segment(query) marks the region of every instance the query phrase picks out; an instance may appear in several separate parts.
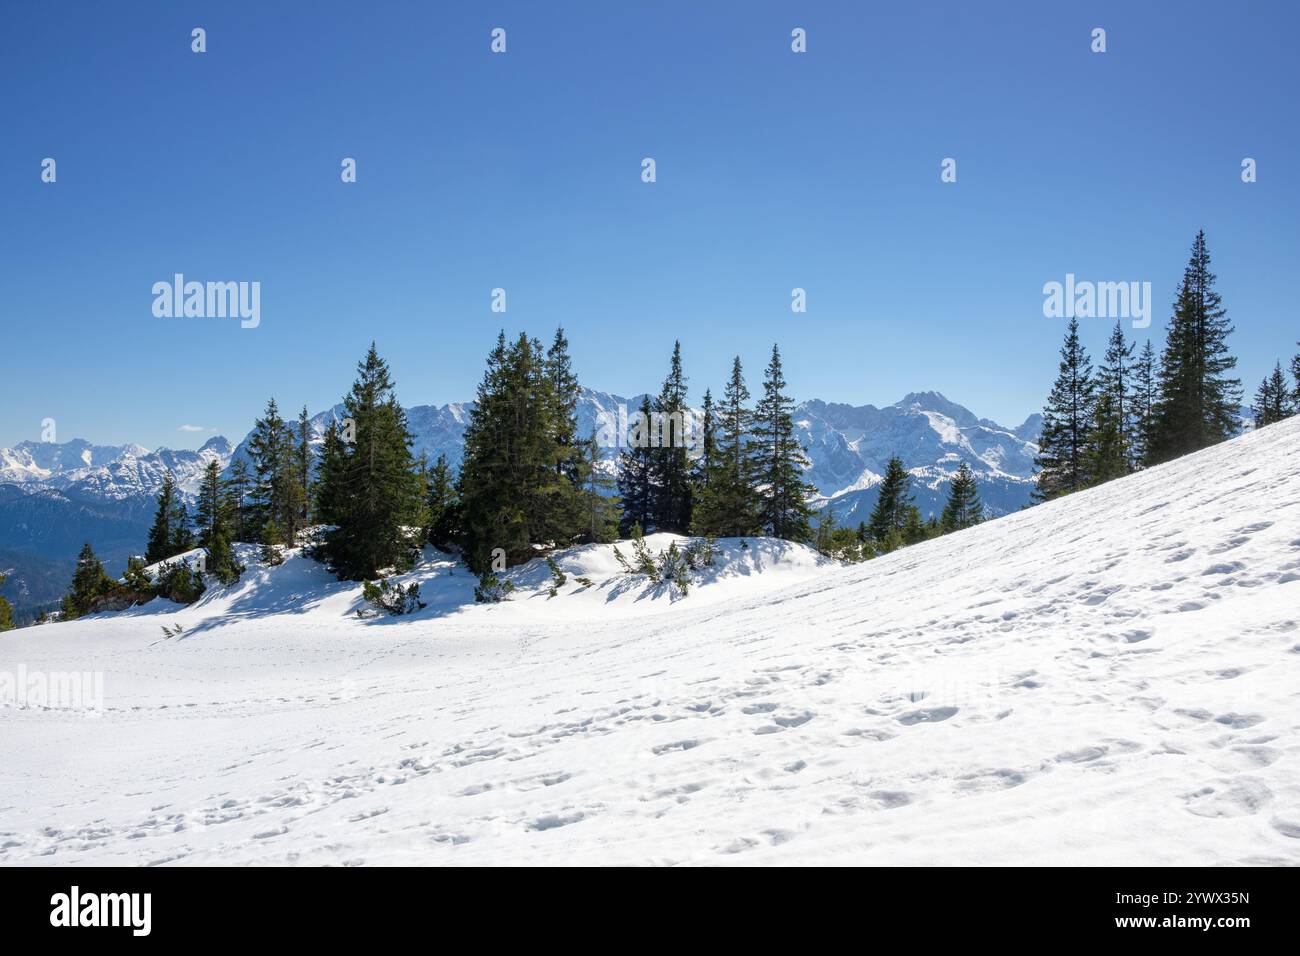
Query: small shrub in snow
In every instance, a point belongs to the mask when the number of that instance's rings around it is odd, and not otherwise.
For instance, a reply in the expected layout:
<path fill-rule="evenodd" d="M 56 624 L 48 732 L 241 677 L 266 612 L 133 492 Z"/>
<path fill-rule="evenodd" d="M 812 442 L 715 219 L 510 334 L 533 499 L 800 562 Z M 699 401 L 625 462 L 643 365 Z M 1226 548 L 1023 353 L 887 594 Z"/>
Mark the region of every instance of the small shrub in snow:
<path fill-rule="evenodd" d="M 178 563 L 167 562 L 161 565 L 158 570 L 156 590 L 157 595 L 180 604 L 192 604 L 201 596 L 205 589 L 201 574 L 183 560 Z"/>
<path fill-rule="evenodd" d="M 566 576 L 561 570 L 553 558 L 548 555 L 546 561 L 548 568 L 552 575 L 553 583 L 549 589 L 548 598 L 552 598 L 558 595 L 559 588 L 564 586 L 567 580 Z"/>
<path fill-rule="evenodd" d="M 636 571 L 616 545 L 613 545 L 613 552 L 621 567 L 625 573 L 631 575 L 637 573 Z"/>
<path fill-rule="evenodd" d="M 475 601 L 481 603 L 498 603 L 506 599 L 515 588 L 513 582 L 499 577 L 489 570 L 485 570 L 479 577 L 479 582 L 474 591 Z"/>
<path fill-rule="evenodd" d="M 367 581 L 363 583 L 363 599 L 377 609 L 393 615 L 400 615 L 416 612 L 427 605 L 419 599 L 419 584 L 414 582 L 406 586 L 391 582 L 387 579 L 381 579 L 377 582 Z"/>
<path fill-rule="evenodd" d="M 632 536 L 635 573 L 643 574 L 650 578 L 652 582 L 658 583 L 661 579 L 660 572 L 655 560 L 644 540 L 643 534 L 639 523 L 632 528 Z"/>
<path fill-rule="evenodd" d="M 674 540 L 670 544 L 668 549 L 661 553 L 657 570 L 660 579 L 671 584 L 683 593 L 688 591 L 690 583 L 689 576 L 690 566 Z"/>
<path fill-rule="evenodd" d="M 575 579 L 583 588 L 589 588 L 594 586 L 594 582 L 589 577 L 583 576 L 576 576 Z"/>
<path fill-rule="evenodd" d="M 704 568 L 713 566 L 716 553 L 716 540 L 712 535 L 702 539 L 696 538 L 690 540 L 683 551 L 683 556 L 692 570 L 700 570 Z"/>

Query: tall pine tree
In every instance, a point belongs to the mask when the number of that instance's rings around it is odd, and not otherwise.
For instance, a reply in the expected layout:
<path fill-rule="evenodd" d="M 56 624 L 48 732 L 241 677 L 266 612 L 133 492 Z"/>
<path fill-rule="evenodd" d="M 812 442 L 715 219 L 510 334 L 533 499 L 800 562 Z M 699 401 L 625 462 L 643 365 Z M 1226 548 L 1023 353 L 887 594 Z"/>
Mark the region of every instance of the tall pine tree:
<path fill-rule="evenodd" d="M 631 535 L 633 527 L 651 531 L 655 530 L 656 506 L 656 489 L 654 483 L 654 449 L 650 447 L 652 426 L 652 409 L 649 396 L 645 395 L 634 419 L 631 435 L 624 436 L 628 445 L 619 455 L 618 492 L 622 507 L 619 531 L 625 537 Z"/>
<path fill-rule="evenodd" d="M 654 440 L 649 459 L 651 467 L 651 483 L 654 489 L 652 526 L 657 530 L 678 533 L 688 533 L 693 505 L 689 447 L 689 429 L 692 412 L 686 402 L 687 388 L 682 366 L 680 342 L 675 342 L 670 362 L 670 369 L 653 407 L 655 416 Z"/>
<path fill-rule="evenodd" d="M 916 512 L 914 522 L 919 524 L 920 516 L 914 504 L 914 497 L 911 491 L 911 479 L 900 457 L 894 454 L 889 461 L 883 478 L 879 486 L 877 501 L 867 524 L 867 528 L 878 549 L 884 551 L 893 550 L 906 540 L 904 536 L 912 512 Z"/>
<path fill-rule="evenodd" d="M 1132 445 L 1130 452 L 1130 467 L 1135 470 L 1147 462 L 1150 436 L 1155 424 L 1155 412 L 1158 396 L 1154 351 L 1151 341 L 1147 340 L 1133 367 L 1133 379 L 1134 383 Z"/>
<path fill-rule="evenodd" d="M 154 521 L 148 535 L 145 558 L 150 563 L 156 563 L 193 548 L 195 544 L 193 536 L 189 528 L 188 517 L 184 501 L 171 473 L 166 472 L 159 493 Z"/>
<path fill-rule="evenodd" d="M 1241 396 L 1240 381 L 1229 376 L 1237 361 L 1228 351 L 1227 338 L 1233 330 L 1215 287 L 1216 276 L 1210 271 L 1210 259 L 1203 230 L 1196 237 L 1175 305 L 1160 365 L 1159 380 L 1160 392 L 1148 456 L 1152 463 L 1166 461 L 1202 449 L 1232 436 L 1237 430 Z"/>
<path fill-rule="evenodd" d="M 1034 495 L 1039 500 L 1046 500 L 1087 487 L 1092 481 L 1090 449 L 1095 419 L 1095 384 L 1090 361 L 1079 339 L 1077 319 L 1071 319 L 1062 348 L 1058 374 L 1044 410 L 1037 465 L 1040 469 Z"/>
<path fill-rule="evenodd" d="M 757 533 L 760 528 L 754 477 L 755 471 L 754 452 L 751 437 L 753 413 L 747 406 L 750 395 L 745 383 L 741 361 L 738 355 L 733 361 L 732 371 L 719 406 L 714 466 L 695 507 L 692 530 L 697 534 L 733 537 L 742 537 Z"/>
<path fill-rule="evenodd" d="M 1283 420 L 1291 416 L 1293 409 L 1291 393 L 1282 370 L 1281 363 L 1277 362 L 1273 371 L 1262 382 L 1257 392 L 1253 409 L 1255 427 L 1260 428 Z"/>
<path fill-rule="evenodd" d="M 963 460 L 957 472 L 951 479 L 949 485 L 949 495 L 940 519 L 943 532 L 947 533 L 968 528 L 983 521 L 983 509 L 978 494 L 976 480 L 967 463 Z"/>
<path fill-rule="evenodd" d="M 1120 476 L 1130 470 L 1134 442 L 1135 412 L 1133 344 L 1127 341 L 1121 323 L 1117 320 L 1097 375 L 1097 404 L 1095 416 L 1098 434 L 1113 434 L 1114 448 L 1108 447 L 1098 460 L 1106 462 L 1107 478 Z"/>
<path fill-rule="evenodd" d="M 331 509 L 330 520 L 337 526 L 327 534 L 323 551 L 328 562 L 340 577 L 355 580 L 373 580 L 386 568 L 406 566 L 419 544 L 417 530 L 425 525 L 424 490 L 411 453 L 412 440 L 404 411 L 397 400 L 389 370 L 373 344 L 357 367 L 357 378 L 343 402 L 356 438 L 327 479 L 334 485 L 321 493 Z"/>
<path fill-rule="evenodd" d="M 759 522 L 769 535 L 787 540 L 806 543 L 811 537 L 809 497 L 816 490 L 803 480 L 803 472 L 808 463 L 804 450 L 794 434 L 793 415 L 794 402 L 784 391 L 786 386 L 778 346 L 774 344 L 763 384 L 763 396 L 757 404 L 754 416 L 755 477 L 759 490 Z"/>

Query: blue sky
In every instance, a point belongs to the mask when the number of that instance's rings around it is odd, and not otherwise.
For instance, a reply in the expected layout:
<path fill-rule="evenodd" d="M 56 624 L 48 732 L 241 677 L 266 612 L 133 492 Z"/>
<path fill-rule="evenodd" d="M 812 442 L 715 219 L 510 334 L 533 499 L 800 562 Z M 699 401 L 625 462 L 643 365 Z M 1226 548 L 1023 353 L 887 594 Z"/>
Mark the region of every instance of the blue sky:
<path fill-rule="evenodd" d="M 407 405 L 471 398 L 499 326 L 548 337 L 558 322 L 566 326 L 583 383 L 626 394 L 658 386 L 675 338 L 680 338 L 694 398 L 722 381 L 738 351 L 756 391 L 771 342 L 780 341 L 793 395 L 883 405 L 913 390 L 937 389 L 980 414 L 1014 425 L 1040 407 L 1053 375 L 1064 321 L 1044 318 L 1042 284 L 1065 277 L 1152 282 L 1155 335 L 1160 335 L 1196 229 L 1205 228 L 1248 394 L 1300 336 L 1293 291 L 1300 215 L 1295 4 L 1059 3 L 659 2 L 649 3 L 8 3 L 0 15 L 0 242 L 4 356 L 0 446 L 39 437 L 42 418 L 55 418 L 60 437 L 193 448 L 211 434 L 178 431 L 191 424 L 241 438 L 270 394 L 285 407 L 319 410 L 340 399 L 368 342 L 377 340 Z M 196 279 L 260 281 L 262 325 L 244 330 L 233 319 L 155 318 L 151 286 L 179 272 Z M 1085 320 L 1086 343 L 1100 352 L 1110 322 Z M 507 29 L 508 53 L 491 54 L 489 31 Z M 342 157 L 358 160 L 358 183 L 340 182 Z M 791 53 L 790 30 L 807 28 L 808 53 Z M 958 182 L 939 182 L 942 158 L 958 160 Z M 791 288 L 807 289 L 807 313 L 790 312 Z M 1240 161 L 1257 159 L 1259 182 L 1241 183 Z M 207 29 L 208 52 L 191 53 L 190 30 Z M 1107 29 L 1107 53 L 1090 52 L 1090 30 Z M 492 288 L 506 288 L 508 313 L 489 310 Z M 40 182 L 40 162 L 57 159 L 58 183 Z M 644 156 L 656 158 L 658 182 L 640 182 Z"/>

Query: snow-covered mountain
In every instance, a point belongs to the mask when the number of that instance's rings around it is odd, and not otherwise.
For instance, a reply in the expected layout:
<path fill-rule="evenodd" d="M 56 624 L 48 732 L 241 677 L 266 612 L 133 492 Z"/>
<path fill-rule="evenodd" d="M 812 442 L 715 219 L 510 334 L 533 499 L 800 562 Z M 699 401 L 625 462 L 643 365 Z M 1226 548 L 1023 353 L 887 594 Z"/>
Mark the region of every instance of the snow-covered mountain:
<path fill-rule="evenodd" d="M 721 541 L 720 563 L 685 595 L 622 573 L 609 545 L 590 545 L 554 555 L 567 579 L 552 598 L 541 560 L 510 571 L 519 591 L 504 605 L 474 605 L 472 575 L 431 551 L 402 581 L 420 584 L 427 607 L 408 617 L 360 619 L 361 585 L 338 581 L 298 551 L 278 568 L 262 568 L 249 547 L 245 577 L 186 608 L 166 603 L 0 635 L 0 673 L 102 674 L 96 720 L 41 702 L 4 711 L 12 732 L 0 734 L 0 865 L 638 864 L 1300 865 L 1300 752 L 1295 675 L 1300 648 L 1300 417 L 1156 468 L 858 565 L 839 568 L 797 545 L 761 539 Z"/>
<path fill-rule="evenodd" d="M 16 484 L 28 490 L 49 489 L 68 492 L 73 495 L 110 501 L 118 501 L 142 495 L 156 495 L 166 473 L 170 472 L 183 492 L 190 497 L 197 493 L 202 475 L 210 460 L 218 460 L 224 468 L 230 459 L 232 449 L 228 439 L 216 435 L 196 451 L 162 448 L 152 451 L 133 443 L 117 446 L 98 446 L 76 439 L 63 443 L 23 442 L 12 448 L 0 448 L 0 484 Z"/>

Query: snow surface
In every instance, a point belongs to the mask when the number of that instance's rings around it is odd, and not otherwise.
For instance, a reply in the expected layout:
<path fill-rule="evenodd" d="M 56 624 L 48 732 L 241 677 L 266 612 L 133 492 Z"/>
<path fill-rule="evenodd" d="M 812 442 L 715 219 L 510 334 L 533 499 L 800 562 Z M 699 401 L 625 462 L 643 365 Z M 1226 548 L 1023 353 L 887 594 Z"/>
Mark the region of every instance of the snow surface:
<path fill-rule="evenodd" d="M 728 542 L 718 569 L 684 598 L 619 575 L 611 548 L 587 547 L 560 556 L 569 580 L 558 597 L 547 598 L 544 565 L 514 571 L 522 589 L 506 605 L 467 605 L 472 578 L 434 556 L 414 573 L 430 606 L 412 618 L 358 619 L 359 587 L 338 582 L 300 553 L 184 610 L 160 601 L 116 615 L 22 630 L 0 637 L 0 670 L 103 671 L 104 708 L 101 714 L 0 706 L 0 861 L 7 863 L 497 864 L 501 863 L 1300 864 L 1300 420 L 1290 420 L 1156 469 L 851 568 L 828 565 L 806 549 L 770 541 Z"/>

